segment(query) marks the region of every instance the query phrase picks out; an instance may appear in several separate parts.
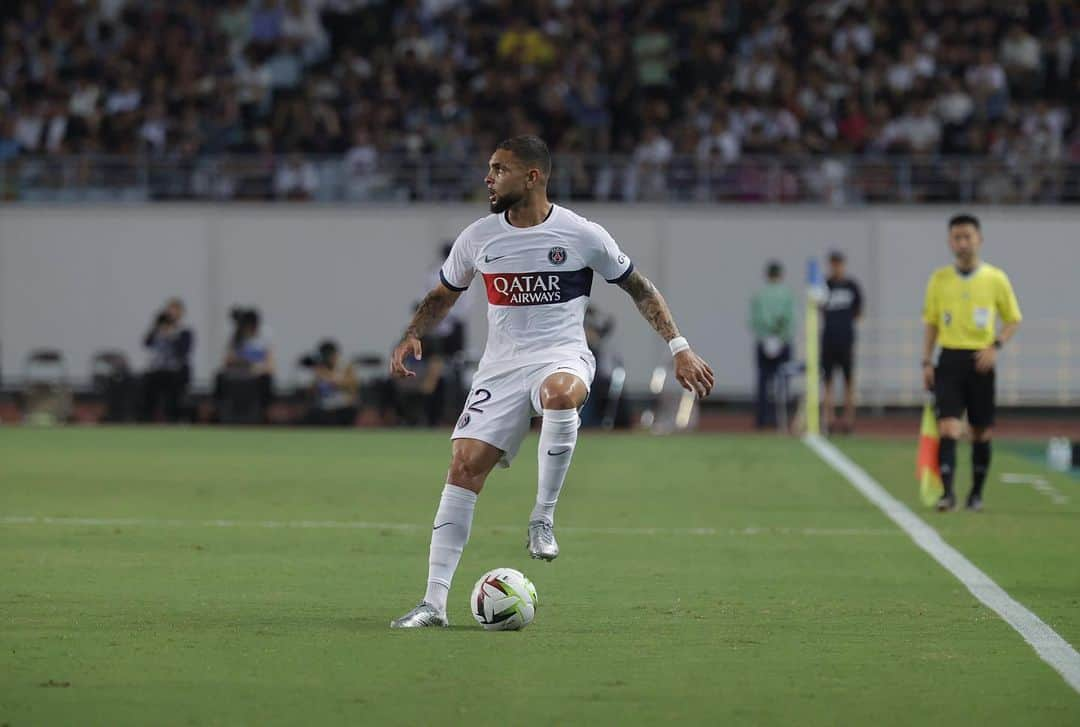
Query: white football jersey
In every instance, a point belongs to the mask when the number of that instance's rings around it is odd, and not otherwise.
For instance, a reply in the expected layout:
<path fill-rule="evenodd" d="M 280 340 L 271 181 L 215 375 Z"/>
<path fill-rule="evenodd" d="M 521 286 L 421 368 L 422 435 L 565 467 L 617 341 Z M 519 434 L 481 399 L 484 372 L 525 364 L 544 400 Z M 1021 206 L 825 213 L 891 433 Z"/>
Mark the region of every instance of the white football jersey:
<path fill-rule="evenodd" d="M 483 278 L 488 302 L 488 335 L 486 348 L 479 365 L 483 368 L 508 368 L 578 356 L 593 357 L 588 350 L 583 323 L 595 271 L 611 284 L 623 281 L 633 270 L 633 264 L 603 227 L 555 204 L 544 222 L 528 228 L 513 227 L 503 214 L 491 214 L 471 224 L 458 236 L 441 271 L 441 280 L 448 288 L 465 291 L 478 273 Z"/>

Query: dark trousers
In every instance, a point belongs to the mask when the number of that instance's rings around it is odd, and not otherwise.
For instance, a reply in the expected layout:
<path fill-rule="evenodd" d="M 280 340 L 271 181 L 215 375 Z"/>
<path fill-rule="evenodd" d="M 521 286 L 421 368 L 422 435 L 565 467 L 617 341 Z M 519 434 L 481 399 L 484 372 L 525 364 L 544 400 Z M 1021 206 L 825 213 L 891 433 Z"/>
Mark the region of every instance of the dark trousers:
<path fill-rule="evenodd" d="M 756 346 L 757 380 L 755 406 L 755 427 L 762 428 L 777 426 L 776 402 L 770 397 L 770 393 L 775 387 L 781 367 L 790 360 L 790 346 L 785 344 L 778 355 L 772 359 L 766 356 L 761 343 Z"/>
<path fill-rule="evenodd" d="M 140 415 L 141 421 L 153 421 L 160 405 L 165 420 L 169 422 L 179 422 L 182 404 L 186 397 L 189 378 L 187 369 L 175 370 L 152 370 L 143 375 L 142 405 Z"/>
<path fill-rule="evenodd" d="M 311 426 L 340 427 L 354 426 L 358 412 L 358 408 L 353 406 L 331 409 L 325 409 L 314 407 L 308 412 L 305 418 L 305 423 Z"/>
<path fill-rule="evenodd" d="M 223 423 L 240 424 L 266 423 L 267 419 L 267 411 L 272 400 L 273 392 L 272 378 L 268 373 L 256 376 L 240 371 L 226 371 L 219 372 L 215 378 L 214 396 L 217 409 L 218 420 Z"/>

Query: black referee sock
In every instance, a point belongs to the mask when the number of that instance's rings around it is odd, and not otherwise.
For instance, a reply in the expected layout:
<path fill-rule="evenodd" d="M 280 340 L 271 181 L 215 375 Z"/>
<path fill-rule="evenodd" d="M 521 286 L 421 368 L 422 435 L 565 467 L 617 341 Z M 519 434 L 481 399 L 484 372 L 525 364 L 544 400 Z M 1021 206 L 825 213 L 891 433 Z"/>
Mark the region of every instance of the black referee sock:
<path fill-rule="evenodd" d="M 939 452 L 938 459 L 941 478 L 944 488 L 945 496 L 953 496 L 953 480 L 955 471 L 956 451 L 957 439 L 946 437 L 941 437 L 939 444 Z"/>
<path fill-rule="evenodd" d="M 972 495 L 981 497 L 985 481 L 989 470 L 991 459 L 991 441 L 977 441 L 972 443 L 972 460 L 973 482 Z"/>

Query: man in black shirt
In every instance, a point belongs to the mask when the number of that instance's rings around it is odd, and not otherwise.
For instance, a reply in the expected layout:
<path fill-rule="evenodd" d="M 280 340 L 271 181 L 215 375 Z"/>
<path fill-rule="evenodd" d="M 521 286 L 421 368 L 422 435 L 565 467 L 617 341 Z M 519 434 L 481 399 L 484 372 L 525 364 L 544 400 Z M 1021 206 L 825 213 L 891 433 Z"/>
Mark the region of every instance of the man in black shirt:
<path fill-rule="evenodd" d="M 849 433 L 853 430 L 855 414 L 853 369 L 854 365 L 853 355 L 855 338 L 855 323 L 862 313 L 862 295 L 858 284 L 846 274 L 846 261 L 842 252 L 832 251 L 829 256 L 828 295 L 823 305 L 824 313 L 824 328 L 822 337 L 821 358 L 824 386 L 824 424 L 827 432 Z M 844 413 L 841 421 L 834 424 L 834 410 L 832 392 L 833 373 L 838 369 L 844 374 Z"/>

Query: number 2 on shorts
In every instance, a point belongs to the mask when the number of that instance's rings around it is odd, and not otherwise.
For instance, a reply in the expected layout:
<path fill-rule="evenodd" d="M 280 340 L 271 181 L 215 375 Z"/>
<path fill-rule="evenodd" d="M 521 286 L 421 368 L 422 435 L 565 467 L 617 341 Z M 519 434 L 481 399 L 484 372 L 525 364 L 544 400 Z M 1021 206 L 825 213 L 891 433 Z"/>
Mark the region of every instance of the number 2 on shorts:
<path fill-rule="evenodd" d="M 467 410 L 479 413 L 483 413 L 484 410 L 477 405 L 479 405 L 489 401 L 492 395 L 490 391 L 483 388 L 479 388 L 474 391 L 472 395 L 472 400 L 467 407 Z"/>

